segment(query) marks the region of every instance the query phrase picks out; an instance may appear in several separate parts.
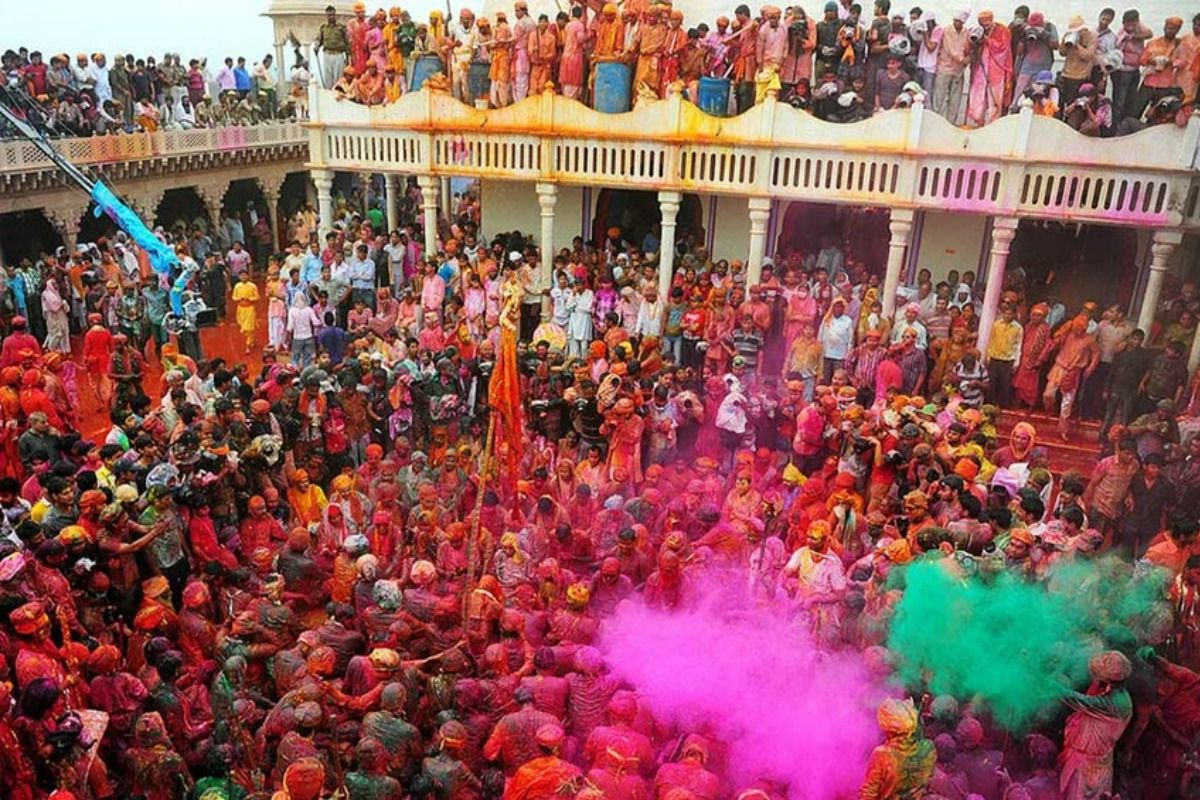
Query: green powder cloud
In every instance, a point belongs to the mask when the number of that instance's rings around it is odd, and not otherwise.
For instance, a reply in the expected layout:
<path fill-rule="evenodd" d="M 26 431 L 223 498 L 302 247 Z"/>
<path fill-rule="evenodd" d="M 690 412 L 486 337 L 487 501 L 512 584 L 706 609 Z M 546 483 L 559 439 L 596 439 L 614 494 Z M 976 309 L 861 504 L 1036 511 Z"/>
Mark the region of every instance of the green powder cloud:
<path fill-rule="evenodd" d="M 1080 687 L 1088 683 L 1087 659 L 1103 648 L 1118 647 L 1130 654 L 1137 644 L 1161 642 L 1171 618 L 1164 601 L 1165 582 L 1161 571 L 1134 569 L 1118 560 L 1108 558 L 1095 561 L 1074 561 L 1057 564 L 1044 583 L 1029 583 L 1006 571 L 958 576 L 945 561 L 925 560 L 910 565 L 903 574 L 904 593 L 889 627 L 888 647 L 896 654 L 899 676 L 909 687 L 984 703 L 999 725 L 1015 733 L 1028 728 L 1044 715 L 1054 714 L 1068 685 Z"/>

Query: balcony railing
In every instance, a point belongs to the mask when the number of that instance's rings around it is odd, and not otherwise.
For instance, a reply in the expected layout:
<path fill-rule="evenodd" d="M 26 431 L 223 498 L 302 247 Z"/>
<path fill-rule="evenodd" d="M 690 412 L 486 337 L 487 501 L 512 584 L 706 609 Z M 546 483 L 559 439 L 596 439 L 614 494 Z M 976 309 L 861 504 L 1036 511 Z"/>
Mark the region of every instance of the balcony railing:
<path fill-rule="evenodd" d="M 830 124 L 771 99 L 734 118 L 713 118 L 676 95 L 625 114 L 603 114 L 556 94 L 542 94 L 503 109 L 476 110 L 441 92 L 420 91 L 384 107 L 338 102 L 331 92 L 317 90 L 312 93 L 310 164 L 330 169 L 413 173 L 737 195 L 1143 226 L 1200 225 L 1196 167 L 1200 116 L 1193 116 L 1186 127 L 1162 125 L 1122 138 L 1088 138 L 1058 120 L 1035 116 L 1028 108 L 975 131 L 957 128 L 919 104 L 908 110 L 892 110 L 853 124 Z"/>
<path fill-rule="evenodd" d="M 307 141 L 307 135 L 299 123 L 287 122 L 244 127 L 227 127 L 185 130 L 160 131 L 152 133 L 123 133 L 114 135 L 52 140 L 52 145 L 76 165 L 97 165 L 164 157 L 259 148 L 283 145 L 304 145 Z M 52 169 L 54 163 L 38 148 L 24 139 L 0 143 L 0 174 L 30 172 Z"/>

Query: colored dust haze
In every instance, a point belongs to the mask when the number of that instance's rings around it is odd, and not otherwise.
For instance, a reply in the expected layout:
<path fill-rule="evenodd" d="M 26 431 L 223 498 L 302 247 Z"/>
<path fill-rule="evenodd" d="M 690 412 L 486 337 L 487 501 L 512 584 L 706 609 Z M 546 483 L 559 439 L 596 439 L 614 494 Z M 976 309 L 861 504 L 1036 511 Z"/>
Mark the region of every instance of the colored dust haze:
<path fill-rule="evenodd" d="M 764 778 L 787 783 L 791 800 L 854 796 L 871 750 L 880 740 L 874 716 L 882 694 L 874 688 L 858 652 L 823 652 L 813 645 L 809 634 L 786 613 L 749 602 L 749 592 L 724 585 L 702 593 L 704 606 L 687 612 L 664 613 L 631 602 L 623 604 L 605 625 L 600 646 L 612 671 L 630 683 L 658 719 L 675 724 L 684 733 L 700 733 L 714 743 L 710 769 L 739 788 Z"/>
<path fill-rule="evenodd" d="M 1103 649 L 1118 648 L 1130 656 L 1139 643 L 1160 644 L 1172 619 L 1164 601 L 1165 573 L 1107 557 L 1093 561 L 1066 561 L 1052 567 L 1048 579 L 1037 584 L 1024 581 L 1007 571 L 983 571 L 964 579 L 953 561 L 916 562 L 898 576 L 905 588 L 891 624 L 888 645 L 896 657 L 898 677 L 910 689 L 982 703 L 1000 726 L 1017 733 L 1059 713 L 1066 688 L 1086 689 L 1089 681 L 1088 658 Z"/>

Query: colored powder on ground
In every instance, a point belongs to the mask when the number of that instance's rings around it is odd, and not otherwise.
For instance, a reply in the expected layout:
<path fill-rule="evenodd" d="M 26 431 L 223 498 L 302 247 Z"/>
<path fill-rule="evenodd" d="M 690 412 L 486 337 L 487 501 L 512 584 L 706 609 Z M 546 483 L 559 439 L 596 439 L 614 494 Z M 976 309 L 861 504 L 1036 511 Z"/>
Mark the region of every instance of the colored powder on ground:
<path fill-rule="evenodd" d="M 727 747 L 723 763 L 710 766 L 733 784 L 732 789 L 765 777 L 787 783 L 791 799 L 850 796 L 858 789 L 870 751 L 881 740 L 874 717 L 883 693 L 873 687 L 859 653 L 823 653 L 813 645 L 806 631 L 785 613 L 730 600 L 728 594 L 705 594 L 712 598 L 703 609 L 671 615 L 626 602 L 605 625 L 601 645 L 611 670 L 633 686 L 658 719 L 678 725 L 682 733 L 695 732 L 721 740 Z"/>
<path fill-rule="evenodd" d="M 1099 649 L 1136 642 L 1154 642 L 1162 609 L 1161 575 L 1135 571 L 1115 559 L 1057 564 L 1046 583 L 1028 583 L 1007 572 L 964 579 L 952 573 L 946 562 L 924 561 L 908 566 L 903 577 L 905 590 L 889 629 L 888 646 L 896 655 L 898 675 L 909 688 L 984 702 L 997 723 L 1013 732 L 1021 732 L 1044 716 L 1054 714 L 1067 687 L 1085 687 L 1089 679 L 1087 662 Z"/>

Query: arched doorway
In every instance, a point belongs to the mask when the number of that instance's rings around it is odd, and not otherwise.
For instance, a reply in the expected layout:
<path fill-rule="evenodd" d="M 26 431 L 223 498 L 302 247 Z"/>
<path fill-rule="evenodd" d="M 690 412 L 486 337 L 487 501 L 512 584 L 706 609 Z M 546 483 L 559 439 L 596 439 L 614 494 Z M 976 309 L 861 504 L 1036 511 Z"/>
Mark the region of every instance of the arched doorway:
<path fill-rule="evenodd" d="M 155 223 L 169 230 L 181 229 L 189 231 L 198 224 L 207 230 L 211 225 L 205 204 L 193 187 L 182 187 L 166 190 L 155 212 Z"/>
<path fill-rule="evenodd" d="M 591 233 L 592 245 L 601 246 L 606 239 L 606 231 L 615 226 L 621 229 L 623 238 L 640 245 L 645 235 L 661 223 L 661 212 L 657 193 L 652 191 L 601 189 L 596 200 L 596 210 Z M 697 242 L 704 242 L 703 214 L 699 197 L 693 194 L 685 194 L 682 198 L 676 224 L 676 240 L 692 237 Z"/>
<path fill-rule="evenodd" d="M 81 219 L 77 238 L 78 242 L 85 243 L 96 242 L 102 238 L 111 239 L 119 228 L 116 224 L 106 213 L 95 214 L 95 203 L 88 206 Z"/>
<path fill-rule="evenodd" d="M 870 272 L 882 275 L 885 270 L 890 236 L 889 227 L 890 211 L 886 208 L 827 204 L 799 201 L 788 202 L 779 226 L 774 259 L 779 263 L 802 263 L 806 257 L 813 256 L 830 242 L 836 243 L 842 250 L 846 264 L 862 263 Z"/>
<path fill-rule="evenodd" d="M 0 215 L 0 248 L 6 264 L 16 264 L 25 259 L 35 260 L 44 254 L 53 254 L 57 248 L 64 244 L 63 238 L 39 208 Z"/>
<path fill-rule="evenodd" d="M 1033 220 L 1022 220 L 1012 243 L 1006 274 L 1006 285 L 1024 286 L 1029 303 L 1057 298 L 1069 309 L 1075 309 L 1089 299 L 1103 306 L 1118 302 L 1128 310 L 1136 293 L 1138 276 L 1138 243 L 1136 231 L 1130 228 Z"/>

